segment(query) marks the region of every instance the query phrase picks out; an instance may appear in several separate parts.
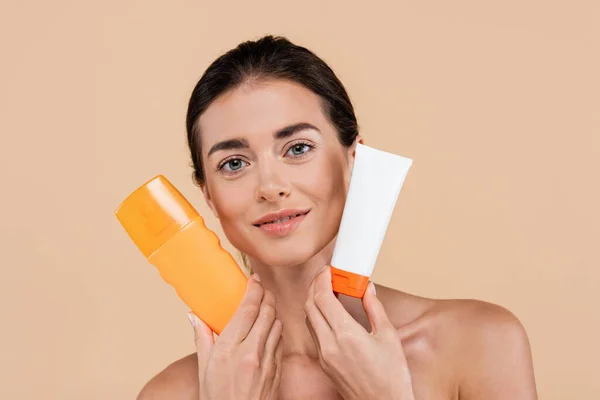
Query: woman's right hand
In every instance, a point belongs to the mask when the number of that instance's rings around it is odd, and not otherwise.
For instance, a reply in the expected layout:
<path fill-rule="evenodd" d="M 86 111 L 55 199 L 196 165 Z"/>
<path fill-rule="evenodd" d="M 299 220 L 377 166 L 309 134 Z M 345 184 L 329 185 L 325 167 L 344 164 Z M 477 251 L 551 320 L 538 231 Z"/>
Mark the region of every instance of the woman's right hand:
<path fill-rule="evenodd" d="M 190 312 L 190 317 L 194 330 L 198 361 L 200 400 L 217 400 L 239 399 L 262 400 L 276 399 L 281 375 L 282 345 L 282 322 L 275 318 L 275 298 L 272 292 L 264 290 L 256 274 L 248 281 L 246 292 L 238 309 L 219 337 L 214 341 L 212 330 L 202 321 Z"/>

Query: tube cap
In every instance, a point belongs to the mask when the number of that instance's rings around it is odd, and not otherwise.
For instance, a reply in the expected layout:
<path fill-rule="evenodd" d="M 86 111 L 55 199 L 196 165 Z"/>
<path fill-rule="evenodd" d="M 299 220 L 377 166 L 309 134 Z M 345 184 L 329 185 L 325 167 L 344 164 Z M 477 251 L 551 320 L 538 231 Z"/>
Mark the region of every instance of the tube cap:
<path fill-rule="evenodd" d="M 199 217 L 198 213 L 182 194 L 162 175 L 157 175 L 142 185 L 129 195 L 119 206 L 114 213 L 130 237 L 146 258 L 159 248 L 179 230 L 193 220 Z"/>
<path fill-rule="evenodd" d="M 369 277 L 338 269 L 332 266 L 331 269 L 332 281 L 333 289 L 335 292 L 358 298 L 363 298 L 369 283 Z"/>

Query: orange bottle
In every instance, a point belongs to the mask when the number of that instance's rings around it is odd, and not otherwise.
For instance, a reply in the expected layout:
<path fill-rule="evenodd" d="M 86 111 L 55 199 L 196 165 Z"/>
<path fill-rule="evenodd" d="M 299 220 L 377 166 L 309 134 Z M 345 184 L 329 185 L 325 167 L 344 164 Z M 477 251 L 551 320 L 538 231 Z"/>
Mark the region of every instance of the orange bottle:
<path fill-rule="evenodd" d="M 128 196 L 115 211 L 116 216 L 130 237 L 150 263 L 157 267 L 161 277 L 176 290 L 177 294 L 191 309 L 200 318 L 216 333 L 220 334 L 238 308 L 246 288 L 247 278 L 233 257 L 222 247 L 216 234 L 207 228 L 202 217 L 175 187 L 163 175 L 158 175 L 145 183 Z"/>

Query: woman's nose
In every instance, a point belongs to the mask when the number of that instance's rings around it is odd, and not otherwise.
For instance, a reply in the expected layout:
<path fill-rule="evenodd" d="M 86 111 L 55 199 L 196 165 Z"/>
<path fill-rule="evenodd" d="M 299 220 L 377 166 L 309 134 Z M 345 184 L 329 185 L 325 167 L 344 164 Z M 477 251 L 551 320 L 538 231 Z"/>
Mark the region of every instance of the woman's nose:
<path fill-rule="evenodd" d="M 271 168 L 261 168 L 259 181 L 257 189 L 257 200 L 262 201 L 275 202 L 288 196 L 291 192 L 291 188 L 288 181 L 287 183 L 285 179 L 282 179 L 275 169 Z"/>

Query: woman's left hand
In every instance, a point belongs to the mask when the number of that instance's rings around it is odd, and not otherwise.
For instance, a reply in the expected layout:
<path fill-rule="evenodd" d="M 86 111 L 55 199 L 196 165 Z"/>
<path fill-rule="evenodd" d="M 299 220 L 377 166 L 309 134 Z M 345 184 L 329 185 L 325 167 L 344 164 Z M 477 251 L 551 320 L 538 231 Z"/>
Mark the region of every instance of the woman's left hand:
<path fill-rule="evenodd" d="M 396 329 L 390 321 L 381 303 L 377 298 L 371 283 L 362 300 L 364 309 L 372 327 L 372 332 L 367 332 L 345 309 L 333 292 L 330 267 L 325 267 L 314 279 L 310 286 L 305 308 L 307 324 L 317 346 L 321 365 L 324 371 L 336 385 L 343 398 L 347 400 L 369 400 L 373 399 L 400 400 L 414 400 L 410 373 L 400 339 Z"/>

